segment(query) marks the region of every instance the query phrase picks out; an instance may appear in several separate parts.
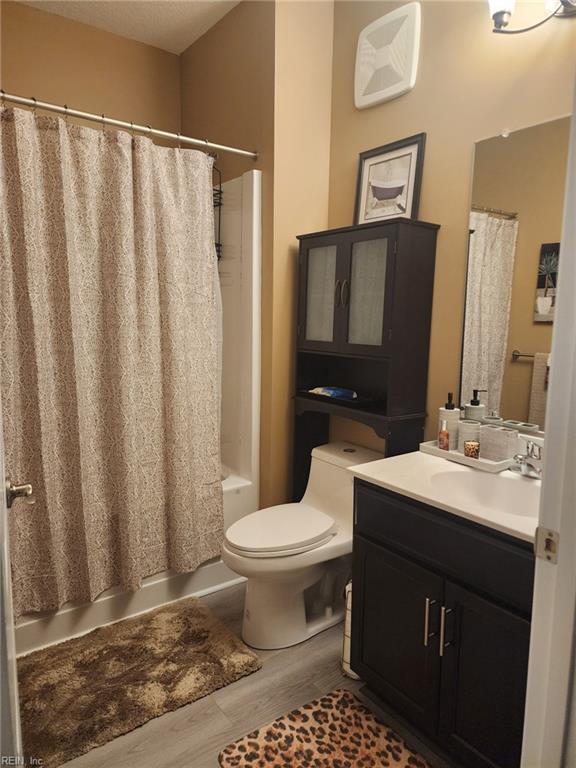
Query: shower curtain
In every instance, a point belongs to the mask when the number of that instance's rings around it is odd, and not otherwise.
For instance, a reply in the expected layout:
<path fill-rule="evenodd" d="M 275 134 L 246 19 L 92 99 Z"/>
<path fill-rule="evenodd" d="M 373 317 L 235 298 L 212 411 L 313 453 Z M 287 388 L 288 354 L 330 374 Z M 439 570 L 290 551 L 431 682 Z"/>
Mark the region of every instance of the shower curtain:
<path fill-rule="evenodd" d="M 518 226 L 518 222 L 493 216 L 486 213 L 472 212 L 470 218 L 470 237 L 465 314 L 461 392 L 463 402 L 469 402 L 473 389 L 488 390 L 482 401 L 487 405 L 487 412 L 500 410 L 500 406 L 507 346 L 514 260 Z"/>
<path fill-rule="evenodd" d="M 219 555 L 223 529 L 219 434 L 221 325 L 213 224 L 211 158 L 200 152 L 159 147 L 146 138 L 133 138 L 128 134 L 78 126 L 18 109 L 5 109 L 0 113 L 1 309 L 1 385 L 4 408 L 7 471 L 14 480 L 32 482 L 37 502 L 33 507 L 17 501 L 10 513 L 15 613 L 55 609 L 69 601 L 90 601 L 109 587 L 137 590 L 143 577 L 168 569 L 184 573 Z"/>

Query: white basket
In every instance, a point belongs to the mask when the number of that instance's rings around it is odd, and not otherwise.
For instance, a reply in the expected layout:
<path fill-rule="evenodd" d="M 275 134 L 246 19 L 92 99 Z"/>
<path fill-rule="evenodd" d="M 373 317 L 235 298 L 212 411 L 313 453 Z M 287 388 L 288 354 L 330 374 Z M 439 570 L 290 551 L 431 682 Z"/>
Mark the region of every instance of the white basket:
<path fill-rule="evenodd" d="M 352 596 L 352 584 L 348 583 L 345 590 L 346 600 L 346 609 L 344 627 L 343 649 L 342 656 L 342 670 L 345 675 L 356 680 L 360 679 L 358 675 L 351 669 L 350 664 L 351 640 L 351 618 Z"/>

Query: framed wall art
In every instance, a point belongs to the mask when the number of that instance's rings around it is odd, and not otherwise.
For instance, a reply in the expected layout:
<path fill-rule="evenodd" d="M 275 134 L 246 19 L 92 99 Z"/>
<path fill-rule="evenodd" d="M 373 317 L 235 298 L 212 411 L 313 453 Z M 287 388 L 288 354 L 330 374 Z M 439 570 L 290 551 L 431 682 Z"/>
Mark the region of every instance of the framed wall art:
<path fill-rule="evenodd" d="M 399 217 L 417 219 L 421 185 L 426 134 L 422 133 L 361 153 L 359 159 L 354 224 L 359 224 Z"/>

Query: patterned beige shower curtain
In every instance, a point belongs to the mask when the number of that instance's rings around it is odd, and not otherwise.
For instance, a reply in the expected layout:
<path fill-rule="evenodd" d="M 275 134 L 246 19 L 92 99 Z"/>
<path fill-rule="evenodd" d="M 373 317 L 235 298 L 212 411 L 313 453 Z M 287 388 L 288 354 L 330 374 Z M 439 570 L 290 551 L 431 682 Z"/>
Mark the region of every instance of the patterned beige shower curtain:
<path fill-rule="evenodd" d="M 219 433 L 220 363 L 220 321 L 213 225 L 211 159 L 201 152 L 158 147 L 146 138 L 76 126 L 19 109 L 5 109 L 0 113 L 1 311 L 1 382 L 8 472 L 13 479 L 32 482 L 37 500 L 34 507 L 17 501 L 10 513 L 15 613 L 55 609 L 69 601 L 90 601 L 109 587 L 137 590 L 143 577 L 168 569 L 186 573 L 219 554 L 223 528 Z"/>

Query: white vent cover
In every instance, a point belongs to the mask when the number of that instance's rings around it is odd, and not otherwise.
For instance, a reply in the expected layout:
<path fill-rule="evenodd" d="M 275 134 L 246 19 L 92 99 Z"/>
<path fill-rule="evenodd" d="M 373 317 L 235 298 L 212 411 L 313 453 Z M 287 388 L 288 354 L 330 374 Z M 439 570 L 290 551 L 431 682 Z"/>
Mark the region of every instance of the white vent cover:
<path fill-rule="evenodd" d="M 355 107 L 362 109 L 395 98 L 409 91 L 415 86 L 419 53 L 421 20 L 420 3 L 412 2 L 393 11 L 368 25 L 359 35 L 356 58 L 355 81 Z"/>

